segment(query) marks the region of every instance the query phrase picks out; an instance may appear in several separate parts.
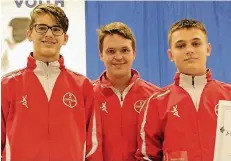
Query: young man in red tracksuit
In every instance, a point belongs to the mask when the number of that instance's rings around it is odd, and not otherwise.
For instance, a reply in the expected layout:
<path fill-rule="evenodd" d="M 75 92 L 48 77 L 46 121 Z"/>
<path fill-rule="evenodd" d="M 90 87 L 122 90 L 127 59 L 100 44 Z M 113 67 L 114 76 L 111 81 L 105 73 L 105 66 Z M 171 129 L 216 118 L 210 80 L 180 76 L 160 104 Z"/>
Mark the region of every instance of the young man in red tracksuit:
<path fill-rule="evenodd" d="M 139 112 L 145 100 L 152 94 L 158 90 L 159 88 L 145 81 L 140 78 L 138 72 L 131 68 L 136 55 L 136 47 L 134 34 L 128 26 L 119 22 L 113 22 L 102 27 L 99 31 L 99 41 L 100 59 L 105 63 L 106 70 L 94 84 L 94 88 L 98 102 L 98 106 L 101 110 L 103 145 L 103 153 L 104 161 L 135 161 L 135 153 L 137 149 L 137 124 Z"/>
<path fill-rule="evenodd" d="M 175 76 L 173 84 L 165 88 L 160 92 L 150 97 L 145 104 L 140 115 L 139 123 L 138 150 L 136 154 L 137 161 L 149 160 L 156 161 L 170 161 L 174 160 L 189 161 L 213 161 L 215 140 L 216 136 L 217 120 L 217 107 L 219 100 L 231 100 L 231 85 L 212 79 L 212 71 L 206 68 L 206 61 L 211 51 L 211 47 L 208 42 L 207 33 L 204 25 L 200 21 L 189 19 L 183 19 L 172 25 L 168 35 L 170 50 L 169 48 L 168 53 L 170 60 L 174 61 L 178 70 Z"/>
<path fill-rule="evenodd" d="M 100 123 L 99 110 L 94 109 L 94 98 L 93 87 L 90 81 L 84 76 L 66 69 L 64 65 L 64 60 L 60 53 L 61 46 L 66 44 L 68 40 L 67 30 L 69 22 L 63 10 L 56 5 L 48 4 L 44 4 L 36 6 L 31 14 L 31 20 L 30 27 L 27 33 L 28 38 L 33 44 L 34 51 L 30 54 L 26 68 L 10 73 L 3 77 L 1 83 L 1 109 L 2 113 L 1 120 L 1 129 L 2 161 L 80 161 L 89 160 L 102 161 L 100 131 L 101 130 Z"/>

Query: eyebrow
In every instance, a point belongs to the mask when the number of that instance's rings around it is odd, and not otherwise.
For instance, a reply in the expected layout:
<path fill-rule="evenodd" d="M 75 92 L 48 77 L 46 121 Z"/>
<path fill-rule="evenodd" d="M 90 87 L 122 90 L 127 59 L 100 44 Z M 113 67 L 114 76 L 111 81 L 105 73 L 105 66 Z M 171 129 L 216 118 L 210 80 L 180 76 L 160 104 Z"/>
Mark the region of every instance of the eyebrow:
<path fill-rule="evenodd" d="M 110 47 L 109 47 L 104 50 L 109 50 L 114 49 L 116 48 Z"/>
<path fill-rule="evenodd" d="M 193 38 L 195 39 L 191 39 L 194 40 L 202 40 L 199 38 Z"/>
<path fill-rule="evenodd" d="M 130 48 L 127 46 L 123 46 L 120 48 Z"/>
<path fill-rule="evenodd" d="M 43 25 L 51 27 L 60 27 L 62 26 L 58 24 L 50 26 L 50 25 L 45 24 L 41 23 L 37 23 L 37 25 Z"/>
<path fill-rule="evenodd" d="M 111 49 L 118 49 L 114 47 L 109 47 L 107 48 L 106 49 L 106 50 Z M 130 48 L 127 46 L 118 47 L 121 49 L 122 47 L 122 49 L 126 48 Z"/>
<path fill-rule="evenodd" d="M 179 41 L 175 42 L 175 44 L 178 43 L 182 43 L 186 41 L 184 40 L 177 40 Z M 198 40 L 202 40 L 199 38 L 193 38 L 192 41 Z"/>

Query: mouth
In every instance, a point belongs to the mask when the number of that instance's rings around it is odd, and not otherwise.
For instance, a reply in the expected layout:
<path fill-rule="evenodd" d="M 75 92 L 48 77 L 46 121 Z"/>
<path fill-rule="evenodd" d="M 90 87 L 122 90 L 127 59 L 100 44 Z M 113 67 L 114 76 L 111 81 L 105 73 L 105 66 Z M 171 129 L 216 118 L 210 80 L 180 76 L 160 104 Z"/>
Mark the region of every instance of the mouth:
<path fill-rule="evenodd" d="M 127 63 L 121 63 L 119 64 L 111 64 L 114 66 L 121 66 Z"/>
<path fill-rule="evenodd" d="M 184 61 L 189 61 L 198 60 L 198 58 L 186 58 L 188 59 L 184 59 Z"/>
<path fill-rule="evenodd" d="M 43 44 L 48 45 L 52 45 L 56 44 L 56 42 L 50 41 L 42 41 Z"/>

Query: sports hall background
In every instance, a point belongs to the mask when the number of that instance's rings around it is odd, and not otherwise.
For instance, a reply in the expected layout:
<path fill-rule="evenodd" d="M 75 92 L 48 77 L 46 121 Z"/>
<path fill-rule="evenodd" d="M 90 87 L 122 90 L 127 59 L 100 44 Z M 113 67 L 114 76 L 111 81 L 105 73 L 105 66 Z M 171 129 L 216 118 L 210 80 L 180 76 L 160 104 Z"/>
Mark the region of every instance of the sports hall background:
<path fill-rule="evenodd" d="M 69 42 L 62 50 L 67 67 L 75 71 L 84 74 L 94 81 L 105 69 L 103 64 L 99 59 L 98 53 L 97 36 L 96 30 L 101 26 L 114 21 L 122 21 L 132 28 L 136 37 L 137 43 L 137 56 L 135 61 L 133 67 L 139 71 L 141 77 L 157 85 L 162 87 L 172 82 L 176 71 L 175 66 L 168 58 L 167 53 L 168 45 L 167 34 L 171 24 L 180 19 L 185 18 L 194 18 L 203 22 L 207 27 L 209 41 L 212 45 L 212 51 L 211 55 L 208 59 L 208 67 L 212 70 L 214 78 L 231 84 L 231 2 L 227 1 L 206 1 L 202 2 L 196 1 L 191 2 L 187 1 L 177 2 L 179 1 L 167 1 L 163 2 L 151 1 L 95 1 L 73 0 L 65 0 L 62 7 L 61 3 L 56 4 L 61 6 L 65 11 L 70 20 L 69 35 Z M 3 24 L 1 30 L 1 57 L 8 55 L 8 62 L 12 61 L 16 58 L 18 61 L 11 64 L 12 69 L 25 66 L 27 54 L 32 49 L 32 45 L 26 39 L 18 43 L 14 49 L 11 49 L 5 44 L 6 40 L 12 38 L 11 32 L 12 28 L 8 23 L 13 19 L 23 17 L 28 17 L 33 5 L 37 3 L 58 3 L 54 0 L 33 0 L 26 2 L 26 0 L 2 0 L 1 5 L 1 21 Z"/>

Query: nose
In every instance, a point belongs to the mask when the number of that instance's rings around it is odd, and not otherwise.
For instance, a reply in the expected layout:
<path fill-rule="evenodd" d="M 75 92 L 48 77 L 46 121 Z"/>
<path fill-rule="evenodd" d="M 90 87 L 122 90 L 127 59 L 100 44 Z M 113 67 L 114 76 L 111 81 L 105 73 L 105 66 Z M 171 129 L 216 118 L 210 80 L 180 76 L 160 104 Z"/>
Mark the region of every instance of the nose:
<path fill-rule="evenodd" d="M 190 54 L 190 55 L 194 53 L 193 47 L 191 46 L 187 46 L 186 49 L 186 54 Z"/>
<path fill-rule="evenodd" d="M 51 29 L 49 28 L 46 33 L 45 36 L 48 36 L 53 37 L 54 36 Z"/>
<path fill-rule="evenodd" d="M 122 54 L 118 51 L 117 51 L 114 57 L 116 60 L 120 60 L 124 58 L 123 57 Z"/>

